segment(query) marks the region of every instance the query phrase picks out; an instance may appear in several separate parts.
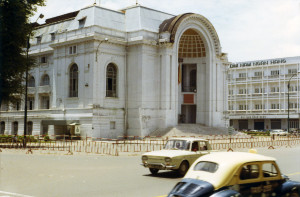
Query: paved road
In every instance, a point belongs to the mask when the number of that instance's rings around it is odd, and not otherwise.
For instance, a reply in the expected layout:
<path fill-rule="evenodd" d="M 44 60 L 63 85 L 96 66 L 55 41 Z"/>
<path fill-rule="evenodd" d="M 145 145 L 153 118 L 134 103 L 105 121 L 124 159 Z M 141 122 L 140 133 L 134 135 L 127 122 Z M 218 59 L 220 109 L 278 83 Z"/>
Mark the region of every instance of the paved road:
<path fill-rule="evenodd" d="M 46 197 L 61 196 L 66 197 L 70 196 L 75 197 L 87 196 L 124 197 L 132 197 L 139 196 L 148 197 L 166 195 L 170 190 L 181 178 L 177 176 L 175 172 L 164 172 L 155 177 L 150 175 L 148 169 L 144 168 L 140 166 L 140 155 L 123 155 L 118 157 L 97 155 L 65 155 L 61 153 L 45 154 L 38 153 L 31 154 L 27 154 L 23 151 L 18 151 L 4 150 L 0 155 L 0 196 L 27 196 Z M 290 175 L 290 179 L 300 181 L 300 147 L 288 148 L 283 148 L 272 150 L 265 149 L 257 150 L 262 154 L 276 157 L 283 173 Z"/>

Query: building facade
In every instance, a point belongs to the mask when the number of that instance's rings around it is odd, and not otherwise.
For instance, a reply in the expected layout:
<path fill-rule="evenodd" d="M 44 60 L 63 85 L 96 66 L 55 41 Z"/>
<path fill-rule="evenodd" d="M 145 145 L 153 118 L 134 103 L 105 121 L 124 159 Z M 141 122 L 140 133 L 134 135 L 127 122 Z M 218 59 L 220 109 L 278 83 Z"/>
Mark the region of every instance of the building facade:
<path fill-rule="evenodd" d="M 289 57 L 287 58 L 283 58 L 273 59 L 254 61 L 234 63 L 229 65 L 227 78 L 228 88 L 228 117 L 230 120 L 230 125 L 239 130 L 248 129 L 255 130 L 288 129 L 288 115 L 289 117 L 289 129 L 299 129 L 299 114 L 300 110 L 299 105 L 300 100 L 299 87 L 300 57 Z"/>
<path fill-rule="evenodd" d="M 200 124 L 217 127 L 224 127 L 227 120 L 224 115 L 227 106 L 225 81 L 227 57 L 221 50 L 219 38 L 212 24 L 204 17 L 198 14 L 184 14 L 176 16 L 156 10 L 137 5 L 118 11 L 108 9 L 94 5 L 82 9 L 78 11 L 47 19 L 45 23 L 38 26 L 31 40 L 30 55 L 37 59 L 37 66 L 29 72 L 28 103 L 28 133 L 33 135 L 44 134 L 54 135 L 73 134 L 98 138 L 115 138 L 119 136 L 145 136 L 158 129 L 170 127 L 182 123 Z M 0 111 L 1 133 L 10 134 L 23 134 L 24 108 L 24 96 L 20 95 L 19 101 L 13 104 L 3 103 Z"/>

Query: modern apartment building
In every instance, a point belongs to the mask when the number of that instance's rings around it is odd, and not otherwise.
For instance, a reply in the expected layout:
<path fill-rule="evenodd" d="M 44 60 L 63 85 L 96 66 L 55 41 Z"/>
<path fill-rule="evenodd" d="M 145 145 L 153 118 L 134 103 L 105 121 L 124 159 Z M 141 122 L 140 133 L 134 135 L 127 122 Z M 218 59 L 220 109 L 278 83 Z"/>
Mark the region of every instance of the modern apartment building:
<path fill-rule="evenodd" d="M 230 120 L 230 125 L 239 130 L 246 129 L 262 130 L 277 129 L 288 129 L 288 114 L 290 121 L 290 128 L 299 128 L 299 114 L 300 110 L 299 105 L 300 97 L 299 80 L 300 74 L 297 72 L 300 71 L 300 57 L 289 57 L 283 58 L 232 63 L 228 67 L 227 79 L 228 87 L 228 111 L 227 115 Z M 288 84 L 290 84 L 290 88 L 288 90 Z"/>

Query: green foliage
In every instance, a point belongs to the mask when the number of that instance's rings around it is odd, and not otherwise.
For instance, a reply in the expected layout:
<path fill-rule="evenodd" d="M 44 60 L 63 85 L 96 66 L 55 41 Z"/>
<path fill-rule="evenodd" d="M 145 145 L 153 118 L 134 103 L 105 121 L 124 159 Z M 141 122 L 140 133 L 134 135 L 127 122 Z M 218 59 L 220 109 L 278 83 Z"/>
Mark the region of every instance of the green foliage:
<path fill-rule="evenodd" d="M 24 73 L 26 69 L 26 63 L 29 67 L 33 65 L 33 60 L 27 61 L 24 50 L 26 50 L 27 42 L 28 35 L 31 34 L 32 30 L 34 27 L 29 21 L 29 17 L 33 16 L 38 6 L 43 6 L 45 0 L 0 0 L 0 106 L 3 100 L 10 100 L 14 98 L 12 95 L 16 93 L 22 94 L 24 78 Z"/>
<path fill-rule="evenodd" d="M 50 138 L 47 134 L 46 136 L 45 134 L 44 139 L 45 142 L 50 140 Z"/>
<path fill-rule="evenodd" d="M 21 143 L 23 141 L 24 137 L 25 136 L 21 136 L 5 135 L 0 135 L 0 143 L 9 143 L 13 142 L 17 143 L 15 142 Z M 38 140 L 33 136 L 26 136 L 26 141 L 29 142 L 37 142 Z"/>
<path fill-rule="evenodd" d="M 264 132 L 260 132 L 246 131 L 248 132 L 243 132 L 249 135 L 256 136 L 269 136 L 270 134 L 270 132 L 268 131 Z"/>

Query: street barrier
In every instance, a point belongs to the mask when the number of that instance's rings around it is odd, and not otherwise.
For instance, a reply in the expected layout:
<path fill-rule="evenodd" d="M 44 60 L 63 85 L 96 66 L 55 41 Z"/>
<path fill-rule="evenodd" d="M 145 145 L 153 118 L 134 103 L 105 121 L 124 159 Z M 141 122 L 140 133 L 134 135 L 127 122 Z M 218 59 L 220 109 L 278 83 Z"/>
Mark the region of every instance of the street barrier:
<path fill-rule="evenodd" d="M 88 153 L 118 156 L 122 153 L 126 153 L 149 152 L 163 149 L 166 142 L 170 137 L 152 136 L 140 137 L 142 136 L 120 136 L 116 139 L 86 137 L 63 135 L 48 136 L 44 135 L 26 136 L 26 148 L 23 145 L 24 136 L 10 135 L 0 135 L 0 149 L 26 149 L 28 153 L 32 153 L 36 150 L 43 150 L 67 152 L 67 154 L 72 154 L 76 152 L 81 153 Z M 251 149 L 252 148 L 259 148 L 264 147 L 268 148 L 283 147 L 292 147 L 300 144 L 300 140 L 299 136 L 289 136 L 261 137 L 263 136 L 255 137 L 247 137 L 219 135 L 212 135 L 208 136 L 187 136 L 190 137 L 199 137 L 208 140 L 214 150 L 219 150 L 234 151 L 238 149 L 245 148 Z M 175 138 L 179 136 L 171 136 Z M 185 137 L 184 135 L 179 137 Z"/>

